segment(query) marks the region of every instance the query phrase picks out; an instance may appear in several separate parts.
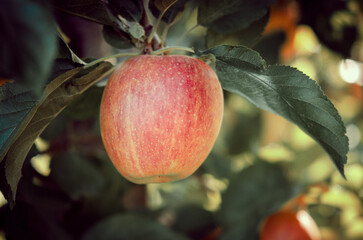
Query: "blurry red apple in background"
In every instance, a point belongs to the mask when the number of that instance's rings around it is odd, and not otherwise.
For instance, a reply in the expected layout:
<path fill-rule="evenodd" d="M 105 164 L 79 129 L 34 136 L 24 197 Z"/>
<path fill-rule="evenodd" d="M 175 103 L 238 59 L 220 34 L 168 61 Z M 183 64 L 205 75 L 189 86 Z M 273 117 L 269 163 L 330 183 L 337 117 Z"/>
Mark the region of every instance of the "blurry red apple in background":
<path fill-rule="evenodd" d="M 260 233 L 260 240 L 321 240 L 320 233 L 318 228 L 315 222 L 307 212 L 303 210 L 296 211 L 286 210 L 281 211 L 271 215 L 266 218 L 262 226 Z"/>
<path fill-rule="evenodd" d="M 222 120 L 223 110 L 223 92 L 217 77 L 215 73 L 208 64 L 198 59 L 187 56 L 175 55 L 162 56 L 142 55 L 127 59 L 111 76 L 105 88 L 101 104 L 100 119 L 102 138 L 107 152 L 116 169 L 126 178 L 135 183 L 167 182 L 184 178 L 192 174 L 205 160 L 212 148 L 219 132 Z"/>

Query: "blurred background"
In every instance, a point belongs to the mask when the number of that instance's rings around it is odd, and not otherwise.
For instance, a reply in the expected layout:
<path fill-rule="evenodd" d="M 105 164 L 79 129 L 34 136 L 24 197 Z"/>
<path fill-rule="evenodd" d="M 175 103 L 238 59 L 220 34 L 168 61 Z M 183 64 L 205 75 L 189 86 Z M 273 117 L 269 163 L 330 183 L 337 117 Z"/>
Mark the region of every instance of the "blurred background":
<path fill-rule="evenodd" d="M 346 125 L 349 142 L 348 162 L 345 167 L 346 181 L 339 173 L 327 155 L 320 146 L 296 126 L 278 116 L 258 109 L 239 96 L 225 92 L 225 111 L 222 129 L 212 152 L 200 169 L 189 178 L 176 182 L 161 184 L 135 185 L 125 180 L 113 167 L 104 149 L 99 132 L 99 108 L 105 80 L 90 88 L 55 119 L 37 140 L 27 158 L 18 190 L 17 202 L 11 211 L 4 197 L 0 195 L 0 239 L 198 239 L 202 240 L 223 239 L 258 239 L 258 232 L 265 217 L 283 207 L 292 204 L 308 211 L 317 224 L 324 240 L 363 240 L 363 146 L 362 141 L 363 115 L 363 2 L 358 0 L 343 1 L 337 0 L 306 1 L 278 0 L 271 9 L 269 22 L 260 40 L 247 45 L 259 52 L 268 64 L 283 64 L 296 67 L 317 82 L 336 107 Z M 101 25 L 56 11 L 58 23 L 72 50 L 81 58 L 97 58 L 118 52 L 103 40 Z M 245 33 L 236 33 L 221 37 L 198 26 L 179 44 L 202 49 L 222 44 L 246 44 Z M 167 45 L 175 45 L 181 34 L 196 25 L 197 12 L 190 5 L 177 23 L 169 29 Z"/>

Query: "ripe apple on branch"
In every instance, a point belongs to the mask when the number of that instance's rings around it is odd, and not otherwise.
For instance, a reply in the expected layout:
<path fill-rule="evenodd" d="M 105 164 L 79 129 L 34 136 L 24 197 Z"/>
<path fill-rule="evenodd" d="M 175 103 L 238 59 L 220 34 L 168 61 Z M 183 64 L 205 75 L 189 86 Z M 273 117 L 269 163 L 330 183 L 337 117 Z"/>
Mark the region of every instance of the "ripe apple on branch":
<path fill-rule="evenodd" d="M 240 1 L 230 0 L 230 4 L 215 0 L 209 0 L 197 2 L 184 0 L 116 1 L 92 1 L 90 6 L 83 2 L 75 4 L 70 1 L 55 1 L 51 4 L 62 12 L 93 21 L 102 26 L 104 40 L 123 52 L 93 60 L 79 58 L 68 45 L 61 31 L 57 37 L 50 21 L 39 21 L 46 23 L 44 29 L 52 29 L 52 34 L 44 35 L 40 28 L 31 28 L 25 19 L 17 19 L 33 33 L 32 42 L 41 41 L 49 45 L 48 52 L 40 47 L 35 52 L 24 43 L 24 51 L 29 50 L 29 54 L 22 55 L 27 65 L 24 71 L 8 68 L 0 77 L 13 80 L 15 84 L 6 83 L 1 86 L 3 93 L 1 101 L 9 104 L 18 115 L 15 122 L 13 116 L 4 110 L 0 113 L 4 120 L 2 128 L 0 156 L 6 163 L 6 182 L 10 185 L 11 195 L 15 198 L 17 187 L 22 174 L 21 170 L 25 159 L 36 139 L 56 116 L 79 95 L 101 79 L 112 74 L 104 92 L 100 113 L 102 138 L 108 154 L 118 171 L 128 179 L 137 183 L 164 182 L 184 178 L 196 171 L 210 153 L 221 126 L 223 111 L 223 90 L 241 96 L 257 107 L 281 116 L 295 124 L 317 142 L 325 150 L 344 179 L 344 166 L 347 162 L 348 140 L 344 124 L 337 110 L 315 81 L 295 68 L 281 65 L 268 65 L 258 52 L 249 48 L 260 38 L 269 19 L 269 9 L 275 0 L 260 1 L 257 5 L 252 1 Z M 180 35 L 175 46 L 168 46 L 168 32 L 182 17 L 186 5 L 197 14 L 196 24 Z M 199 27 L 204 27 L 207 48 L 178 45 L 186 36 Z M 59 41 L 58 61 L 50 82 L 46 82 L 52 61 L 43 64 L 43 58 L 54 59 L 56 52 L 55 40 Z M 21 91 L 39 77 L 37 71 L 42 73 L 37 85 L 29 91 L 29 99 L 21 96 Z M 129 57 L 117 68 L 105 60 L 119 57 Z M 238 37 L 238 44 L 225 45 L 224 39 L 229 40 Z M 40 11 L 43 19 L 49 19 L 50 11 Z M 173 55 L 176 51 L 188 52 L 189 55 Z M 13 102 L 14 93 L 23 101 Z M 21 83 L 22 76 L 28 73 L 32 73 Z M 10 58 L 8 63 L 17 62 L 18 58 Z M 53 98 L 61 99 L 54 105 Z M 12 10 L 19 9 L 16 2 Z M 210 61 L 211 66 L 201 60 Z M 87 12 L 87 6 L 93 10 Z M 18 41 L 22 38 L 12 38 Z"/>
<path fill-rule="evenodd" d="M 102 100 L 100 115 L 102 136 L 107 152 L 118 171 L 125 177 L 131 181 L 137 183 L 166 182 L 187 177 L 193 173 L 205 160 L 212 148 L 220 129 L 223 113 L 223 93 L 217 77 L 211 67 L 201 60 L 187 56 L 168 55 L 164 56 L 142 55 L 127 60 L 112 75 L 108 81 Z"/>
<path fill-rule="evenodd" d="M 112 161 L 120 173 L 130 180 L 137 183 L 164 182 L 184 178 L 190 175 L 203 163 L 211 149 L 219 131 L 223 112 L 223 101 L 221 83 L 224 90 L 238 93 L 260 108 L 276 113 L 297 124 L 324 147 L 343 176 L 343 166 L 346 160 L 347 145 L 341 142 L 347 143 L 344 126 L 339 116 L 335 116 L 334 107 L 311 79 L 295 69 L 282 66 L 270 66 L 253 50 L 240 46 L 221 45 L 202 51 L 195 51 L 187 47 L 179 46 L 165 47 L 167 31 L 181 16 L 174 13 L 183 5 L 183 1 L 171 1 L 160 7 L 155 1 L 155 7 L 159 7 L 160 14 L 155 25 L 138 43 L 142 56 L 136 56 L 141 53 L 122 53 L 114 56 L 134 56 L 123 64 L 111 77 L 105 91 L 101 106 L 101 132 L 106 149 Z M 210 8 L 201 4 L 198 19 L 198 24 L 182 35 L 178 42 L 188 33 L 201 25 L 214 29 L 220 23 L 218 19 L 212 20 L 206 17 Z M 194 53 L 198 56 L 211 55 L 212 63 L 217 66 L 214 70 L 197 58 L 180 55 L 164 55 L 176 50 L 181 50 Z M 173 7 L 174 16 L 165 27 L 161 40 L 156 35 L 157 29 L 164 16 Z M 325 125 L 328 131 L 320 128 L 321 122 L 330 117 L 336 118 Z M 321 109 L 330 108 L 321 115 L 314 114 L 316 108 Z M 219 31 L 233 31 L 219 26 Z M 299 84 L 305 85 L 306 89 L 300 88 Z M 267 22 L 262 17 L 262 26 Z M 134 31 L 130 31 L 130 35 L 135 36 Z M 300 97 L 296 102 L 295 95 Z M 150 29 L 149 25 L 144 29 Z"/>
<path fill-rule="evenodd" d="M 0 189 L 8 203 L 2 206 L 0 234 L 15 239 L 80 239 L 149 239 L 150 235 L 157 239 L 215 239 L 270 239 L 295 234 L 306 239 L 319 239 L 318 230 L 313 235 L 303 227 L 305 218 L 317 230 L 306 211 L 281 211 L 281 205 L 301 192 L 301 185 L 308 185 L 317 179 L 332 184 L 339 173 L 345 178 L 344 169 L 347 162 L 348 140 L 344 124 L 337 110 L 318 84 L 323 78 L 319 75 L 316 81 L 294 67 L 279 64 L 300 57 L 301 51 L 292 51 L 285 60 L 277 56 L 281 42 L 273 42 L 275 29 L 293 25 L 293 31 L 288 31 L 289 46 L 295 45 L 299 31 L 300 23 L 309 25 L 322 45 L 342 52 L 344 57 L 348 56 L 356 40 L 353 27 L 353 17 L 348 21 L 338 21 L 342 16 L 346 19 L 348 12 L 358 15 L 358 5 L 336 0 L 313 1 L 293 0 L 86 0 L 13 0 L 3 2 L 0 12 L 2 22 L 0 52 L 3 61 L 0 70 L 0 150 L 1 174 Z M 286 131 L 277 151 L 283 150 L 284 161 L 270 152 L 261 140 L 271 132 L 263 127 L 269 124 L 277 135 L 282 132 L 264 111 L 281 116 L 305 132 L 303 140 L 295 135 L 295 129 Z M 320 46 L 304 50 L 304 61 L 323 55 Z M 319 216 L 339 222 L 341 206 L 332 205 L 332 216 Z M 337 174 L 328 167 L 320 165 L 328 155 L 338 170 Z M 330 204 L 336 200 L 335 194 L 325 196 L 316 205 Z M 338 88 L 331 91 L 328 73 L 322 86 L 329 94 L 336 93 Z M 357 107 L 347 120 L 358 123 L 359 112 Z M 194 173 L 192 177 L 176 183 L 140 185 L 132 184 L 164 183 L 186 178 Z M 330 25 L 348 23 L 348 30 L 338 25 L 333 30 Z M 359 199 L 359 183 L 352 199 Z M 314 167 L 313 179 L 305 172 Z M 353 159 L 358 157 L 361 149 L 357 147 Z M 106 85 L 96 82 L 108 80 Z M 296 144 L 307 140 L 309 144 Z M 315 217 L 313 208 L 308 211 Z"/>
<path fill-rule="evenodd" d="M 108 81 L 102 100 L 100 115 L 102 138 L 109 156 L 118 171 L 126 178 L 135 183 L 169 182 L 187 177 L 197 170 L 207 157 L 212 148 L 220 130 L 223 114 L 223 93 L 217 76 L 212 68 L 208 64 L 197 58 L 183 55 L 155 55 L 154 51 L 148 54 L 133 57 L 125 61 L 112 75 Z M 156 25 L 147 40 L 143 53 L 153 51 L 152 42 L 157 28 L 164 13 L 177 1 L 173 1 L 161 14 Z M 168 47 L 168 51 L 183 49 L 182 47 Z M 155 52 L 162 54 L 167 51 L 163 49 Z M 162 44 L 157 46 L 162 48 Z M 184 48 L 188 51 L 194 51 Z"/>

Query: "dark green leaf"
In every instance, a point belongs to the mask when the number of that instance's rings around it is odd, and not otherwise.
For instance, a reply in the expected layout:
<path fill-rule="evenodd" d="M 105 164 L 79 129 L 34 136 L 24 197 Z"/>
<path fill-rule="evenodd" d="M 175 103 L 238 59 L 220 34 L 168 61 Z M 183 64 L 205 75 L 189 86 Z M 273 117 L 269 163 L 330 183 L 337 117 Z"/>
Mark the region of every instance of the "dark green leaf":
<path fill-rule="evenodd" d="M 206 39 L 206 44 L 208 48 L 215 46 L 224 44 L 233 45 L 239 45 L 250 46 L 254 44 L 259 40 L 261 36 L 269 19 L 269 11 L 262 18 L 252 23 L 248 26 L 240 31 L 227 34 L 218 33 L 208 28 Z"/>
<path fill-rule="evenodd" d="M 189 0 L 179 0 L 173 4 L 165 13 L 162 18 L 163 21 L 167 23 L 171 23 L 176 17 L 179 13 L 183 12 L 186 4 Z M 173 3 L 173 0 L 150 0 L 149 3 L 149 8 L 153 15 L 157 18 L 158 18 L 163 11 L 171 4 Z"/>
<path fill-rule="evenodd" d="M 29 122 L 31 118 L 34 114 L 33 108 L 37 103 L 39 99 L 32 94 L 32 89 L 28 89 L 23 86 L 24 85 L 18 84 L 7 83 L 0 87 L 0 154 L 0 162 L 4 157 L 11 144 L 21 131 L 22 132 L 25 128 L 25 127 Z"/>
<path fill-rule="evenodd" d="M 81 17 L 87 20 L 93 21 L 101 24 L 114 27 L 117 26 L 121 31 L 129 33 L 131 37 L 139 41 L 145 34 L 143 27 L 138 23 L 138 19 L 140 18 L 142 11 L 140 8 L 139 3 L 135 4 L 135 6 L 139 6 L 134 8 L 133 5 L 126 9 L 122 8 L 122 6 L 126 6 L 128 2 L 123 3 L 123 1 L 118 2 L 114 1 L 112 5 L 110 2 L 105 2 L 97 0 L 65 0 L 67 1 L 59 0 L 55 0 L 54 3 L 57 9 L 59 9 L 67 13 Z M 128 18 L 124 18 L 120 13 L 127 13 Z M 127 19 L 131 17 L 131 20 Z"/>
<path fill-rule="evenodd" d="M 24 97 L 27 92 L 20 91 L 15 92 L 9 83 L 4 86 L 8 86 L 3 93 L 7 94 L 5 99 L 1 98 L 2 102 L 6 102 L 6 108 L 0 108 L 4 117 L 0 119 L 4 122 L 3 129 L 11 129 L 3 132 L 13 134 L 7 134 L 3 142 L 1 160 L 5 156 L 6 164 L 5 162 L 6 177 L 15 198 L 17 186 L 21 176 L 21 171 L 24 160 L 28 152 L 35 140 L 52 120 L 70 103 L 78 96 L 100 79 L 109 71 L 112 65 L 109 63 L 103 63 L 89 69 L 76 68 L 61 75 L 47 85 L 45 89 L 42 97 L 38 102 Z M 14 119 L 14 117 L 19 111 L 21 114 L 21 119 Z"/>
<path fill-rule="evenodd" d="M 54 4 L 56 9 L 66 12 L 66 13 L 81 17 L 87 20 L 93 21 L 102 24 L 112 26 L 114 20 L 112 15 L 107 8 L 101 1 L 97 0 L 53 0 L 53 4 Z"/>
<path fill-rule="evenodd" d="M 51 69 L 52 63 L 56 53 L 56 28 L 51 15 L 49 9 L 41 5 L 34 1 L 26 0 L 14 0 L 10 1 L 2 1 L 0 11 L 0 20 L 1 24 L 0 33 L 0 60 L 1 64 L 0 69 L 0 78 L 5 79 L 13 79 L 15 82 L 23 84 L 25 88 L 28 88 L 27 94 L 34 94 L 39 96 Z"/>
<path fill-rule="evenodd" d="M 74 62 L 70 59 L 66 58 L 61 58 L 55 60 L 52 70 L 52 72 L 48 81 L 49 82 L 56 78 L 62 74 L 66 73 L 66 72 L 71 70 L 75 68 L 82 67 L 83 65 Z"/>
<path fill-rule="evenodd" d="M 97 195 L 105 185 L 105 181 L 103 176 L 99 170 L 88 160 L 79 156 L 74 152 L 68 152 L 68 153 L 54 157 L 51 162 L 51 172 L 50 177 L 59 185 L 61 189 L 69 195 L 72 199 L 76 200 L 82 197 L 93 197 Z"/>
<path fill-rule="evenodd" d="M 119 14 L 124 18 L 125 18 L 130 21 L 139 22 L 142 16 L 143 12 L 143 1 L 139 0 L 108 0 L 108 2 L 112 10 Z"/>
<path fill-rule="evenodd" d="M 132 214 L 117 214 L 102 221 L 97 224 L 87 232 L 81 240 L 97 240 L 101 239 L 106 240 L 137 240 L 141 239 L 156 240 L 185 240 L 188 239 L 173 232 L 168 228 L 150 219 L 140 216 Z"/>
<path fill-rule="evenodd" d="M 292 197 L 293 193 L 292 187 L 280 166 L 261 161 L 257 161 L 254 165 L 246 168 L 232 178 L 228 187 L 222 196 L 222 203 L 221 208 L 218 214 L 218 219 L 224 230 L 221 239 L 256 239 L 259 224 L 266 215 L 280 208 L 282 204 Z"/>
<path fill-rule="evenodd" d="M 103 35 L 106 42 L 112 46 L 116 48 L 123 49 L 125 49 L 133 47 L 132 42 L 131 44 L 131 39 L 129 39 L 125 33 L 120 30 L 119 29 L 120 33 L 117 32 L 113 27 L 109 26 L 104 26 L 103 31 Z"/>
<path fill-rule="evenodd" d="M 346 155 L 348 151 L 348 139 L 345 134 L 345 127 L 337 111 L 333 105 L 315 82 L 301 72 L 294 68 L 276 65 L 267 67 L 265 61 L 254 51 L 245 47 L 225 46 L 219 46 L 204 51 L 203 54 L 214 54 L 216 58 L 216 70 L 223 89 L 236 93 L 244 97 L 259 108 L 278 114 L 296 124 L 319 143 L 329 155 L 342 175 L 344 176 L 344 165 L 347 160 Z"/>
<path fill-rule="evenodd" d="M 266 15 L 268 8 L 275 0 L 203 0 L 198 9 L 198 23 L 216 32 L 225 34 L 230 33 L 237 32 L 248 27 L 251 24 Z"/>

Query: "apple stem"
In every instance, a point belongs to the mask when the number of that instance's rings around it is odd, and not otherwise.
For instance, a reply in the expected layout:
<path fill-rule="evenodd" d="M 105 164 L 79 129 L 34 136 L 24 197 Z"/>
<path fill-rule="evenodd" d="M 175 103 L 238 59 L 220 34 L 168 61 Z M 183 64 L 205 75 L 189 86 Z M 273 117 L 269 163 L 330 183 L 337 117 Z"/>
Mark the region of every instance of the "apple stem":
<path fill-rule="evenodd" d="M 180 50 L 185 51 L 193 53 L 195 53 L 193 49 L 188 47 L 178 46 L 169 46 L 171 47 L 166 47 L 152 52 L 149 54 L 154 55 L 158 55 L 165 52 L 171 52 L 169 51 Z"/>
<path fill-rule="evenodd" d="M 179 0 L 174 0 L 169 6 L 165 8 L 163 12 L 162 12 L 157 20 L 156 24 L 155 25 L 152 30 L 152 31 L 147 40 L 147 43 L 150 44 L 160 23 L 162 18 L 167 10 Z"/>
<path fill-rule="evenodd" d="M 119 53 L 112 55 L 103 57 L 86 64 L 87 65 L 83 66 L 84 69 L 88 68 L 97 64 L 111 58 L 116 58 L 130 56 L 128 57 L 140 55 L 143 53 L 141 52 L 135 52 L 133 53 L 129 52 L 127 53 Z"/>
<path fill-rule="evenodd" d="M 195 25 L 182 34 L 182 35 L 176 43 L 177 46 L 186 36 L 188 34 L 194 30 L 198 27 L 202 25 L 197 24 Z"/>

